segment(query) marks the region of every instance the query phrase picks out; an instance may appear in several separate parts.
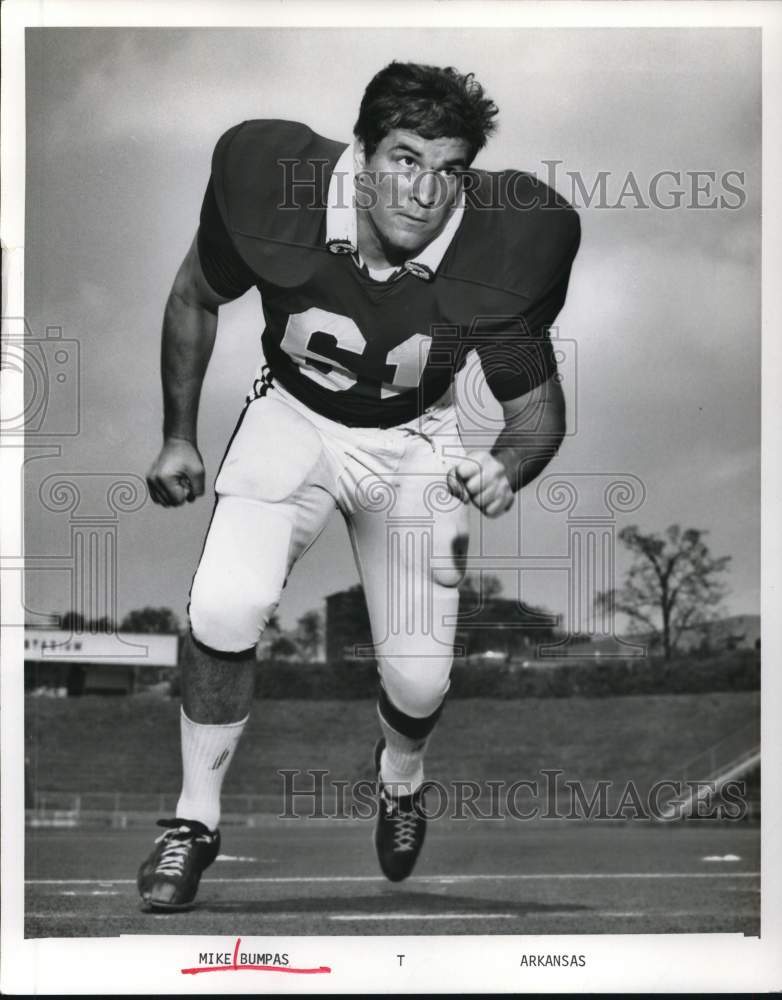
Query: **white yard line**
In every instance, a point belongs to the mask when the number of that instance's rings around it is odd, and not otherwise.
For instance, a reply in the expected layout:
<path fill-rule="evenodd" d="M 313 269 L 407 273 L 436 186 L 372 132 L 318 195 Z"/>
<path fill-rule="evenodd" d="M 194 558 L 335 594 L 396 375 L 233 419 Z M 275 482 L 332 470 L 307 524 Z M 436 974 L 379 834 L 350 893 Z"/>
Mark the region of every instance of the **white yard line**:
<path fill-rule="evenodd" d="M 413 876 L 407 880 L 407 884 L 444 882 L 449 883 L 481 881 L 581 880 L 642 879 L 713 879 L 760 878 L 760 872 L 740 872 L 711 870 L 695 872 L 554 873 L 496 874 L 458 874 L 423 876 Z M 387 882 L 384 876 L 335 875 L 331 876 L 288 876 L 203 878 L 203 884 L 245 883 L 249 884 L 354 883 Z M 110 886 L 119 885 L 136 885 L 136 879 L 28 879 L 25 884 L 29 886 L 88 885 Z"/>
<path fill-rule="evenodd" d="M 458 920 L 511 919 L 517 915 L 509 913 L 467 913 L 413 914 L 385 913 L 383 914 L 372 914 L 330 915 L 329 919 L 333 921 L 379 921 L 394 920 L 398 921 L 411 920 Z"/>
<path fill-rule="evenodd" d="M 646 911 L 596 911 L 597 916 L 605 918 L 619 918 L 623 919 L 646 918 L 690 918 L 695 917 L 702 918 L 711 914 L 706 910 L 672 910 L 658 909 Z M 730 913 L 731 918 L 741 917 L 748 918 L 756 918 L 760 915 L 754 911 L 738 912 L 734 910 Z M 713 914 L 721 917 L 723 914 Z"/>
<path fill-rule="evenodd" d="M 536 920 L 540 918 L 566 918 L 584 920 L 584 911 L 565 910 L 557 911 L 552 910 L 532 913 L 479 913 L 409 914 L 374 914 L 330 915 L 329 919 L 335 921 L 359 921 L 364 920 L 373 921 L 396 920 L 436 920 L 457 919 L 461 920 L 504 919 Z M 664 910 L 634 911 L 590 911 L 589 917 L 608 918 L 680 918 L 703 917 L 709 914 L 703 910 L 680 910 L 670 911 Z M 756 917 L 756 913 L 752 911 L 743 914 L 732 912 L 732 916 Z"/>
<path fill-rule="evenodd" d="M 74 890 L 62 890 L 60 894 L 64 896 L 72 897 L 77 896 L 113 896 L 120 895 L 119 890 L 107 889 L 99 889 L 97 890 L 88 890 L 84 891 Z"/>
<path fill-rule="evenodd" d="M 329 920 L 345 922 L 361 921 L 466 920 L 497 919 L 516 919 L 522 921 L 536 921 L 541 918 L 572 919 L 584 923 L 584 911 L 555 910 L 530 913 L 453 913 L 431 914 L 315 914 L 314 918 L 321 919 L 327 916 Z M 702 918 L 710 914 L 706 910 L 688 910 L 610 911 L 589 911 L 589 918 L 618 919 Z M 26 914 L 27 919 L 43 919 L 50 921 L 79 919 L 100 921 L 111 920 L 129 920 L 129 914 L 102 914 L 89 917 L 80 911 L 55 913 L 34 911 Z M 297 912 L 280 912 L 256 915 L 262 920 L 302 920 L 302 913 Z M 171 922 L 172 917 L 181 914 L 138 913 L 140 917 Z M 758 917 L 755 911 L 737 912 L 733 911 L 730 917 L 751 919 Z M 182 914 L 191 923 L 199 917 L 199 913 L 197 909 Z M 202 912 L 200 916 L 214 917 L 212 913 Z"/>

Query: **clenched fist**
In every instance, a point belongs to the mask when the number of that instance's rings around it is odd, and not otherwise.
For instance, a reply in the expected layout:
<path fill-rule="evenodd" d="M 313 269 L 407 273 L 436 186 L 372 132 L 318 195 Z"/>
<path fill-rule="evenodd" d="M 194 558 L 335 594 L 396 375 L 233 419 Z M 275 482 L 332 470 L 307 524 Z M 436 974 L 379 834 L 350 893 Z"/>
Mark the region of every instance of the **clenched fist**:
<path fill-rule="evenodd" d="M 479 450 L 470 452 L 448 471 L 447 483 L 451 493 L 466 502 L 470 501 L 484 514 L 489 517 L 497 517 L 509 509 L 513 502 L 514 495 L 503 464 L 488 451 Z"/>
<path fill-rule="evenodd" d="M 182 438 L 170 437 L 165 440 L 163 447 L 147 475 L 147 483 L 152 500 L 165 507 L 172 506 L 179 506 L 186 501 L 191 502 L 204 493 L 204 484 L 205 472 L 203 462 L 197 447 L 190 441 Z"/>

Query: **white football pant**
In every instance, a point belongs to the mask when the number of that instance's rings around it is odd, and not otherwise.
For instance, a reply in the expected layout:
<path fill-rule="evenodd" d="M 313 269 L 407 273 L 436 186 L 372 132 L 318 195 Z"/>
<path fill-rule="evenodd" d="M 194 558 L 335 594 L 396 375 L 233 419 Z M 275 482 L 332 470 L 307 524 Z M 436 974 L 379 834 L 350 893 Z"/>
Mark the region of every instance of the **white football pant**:
<path fill-rule="evenodd" d="M 387 429 L 348 427 L 312 412 L 277 384 L 247 405 L 216 480 L 217 503 L 191 591 L 189 613 L 194 638 L 220 652 L 239 652 L 254 648 L 279 601 L 283 585 L 295 562 L 315 542 L 336 505 L 346 520 L 370 616 L 374 650 L 385 692 L 400 711 L 417 719 L 429 716 L 440 706 L 448 689 L 458 604 L 458 589 L 467 552 L 468 519 L 466 506 L 447 491 L 446 472 L 464 455 L 451 402 L 438 404 L 406 425 Z"/>

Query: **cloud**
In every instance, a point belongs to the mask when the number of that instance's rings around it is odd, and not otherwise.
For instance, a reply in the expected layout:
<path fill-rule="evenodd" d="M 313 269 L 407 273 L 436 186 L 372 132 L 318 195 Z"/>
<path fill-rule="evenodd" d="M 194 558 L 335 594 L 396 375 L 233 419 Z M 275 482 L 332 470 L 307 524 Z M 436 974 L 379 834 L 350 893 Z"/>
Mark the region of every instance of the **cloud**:
<path fill-rule="evenodd" d="M 415 59 L 473 70 L 501 107 L 500 132 L 481 157 L 485 166 L 542 169 L 542 159 L 558 158 L 588 179 L 607 169 L 615 186 L 632 170 L 644 185 L 657 170 L 745 170 L 748 200 L 741 212 L 583 211 L 584 238 L 560 324 L 563 336 L 578 341 L 578 436 L 568 439 L 557 460 L 560 469 L 627 471 L 639 475 L 650 488 L 641 522 L 654 529 L 676 520 L 712 528 L 716 546 L 742 554 L 745 586 L 756 570 L 760 358 L 759 267 L 760 115 L 759 34 L 753 30 L 390 30 L 193 30 L 121 28 L 31 31 L 28 54 L 30 168 L 27 280 L 29 312 L 83 342 L 85 430 L 64 456 L 74 467 L 146 469 L 160 431 L 159 334 L 166 289 L 193 233 L 213 142 L 227 127 L 242 118 L 272 116 L 306 121 L 325 134 L 348 138 L 366 80 L 390 58 Z M 211 470 L 216 468 L 255 367 L 262 319 L 255 295 L 221 311 L 219 338 L 202 399 L 201 441 Z M 145 509 L 134 522 L 139 542 L 123 555 L 123 578 L 145 604 L 147 580 L 156 598 L 184 591 L 208 516 L 205 509 L 180 518 Z M 301 611 L 331 584 L 327 573 L 297 582 Z M 349 558 L 343 533 L 334 528 L 322 543 L 344 576 Z M 513 529 L 509 521 L 486 526 L 500 550 Z M 36 510 L 30 506 L 27 526 L 36 527 Z M 149 570 L 149 550 L 161 555 Z"/>
<path fill-rule="evenodd" d="M 46 77 L 57 112 L 52 122 L 60 141 L 98 136 L 152 135 L 189 143 L 243 117 L 293 117 L 311 121 L 316 128 L 334 124 L 346 135 L 352 125 L 365 82 L 391 58 L 451 64 L 474 71 L 501 108 L 500 131 L 494 146 L 521 161 L 556 154 L 559 143 L 589 159 L 576 167 L 622 168 L 655 155 L 664 161 L 683 154 L 709 157 L 713 149 L 723 155 L 744 151 L 760 124 L 759 32 L 752 30 L 584 30 L 550 29 L 484 30 L 334 29 L 101 29 L 34 30 L 32 70 Z M 323 80 L 319 99 L 313 100 L 312 80 Z"/>

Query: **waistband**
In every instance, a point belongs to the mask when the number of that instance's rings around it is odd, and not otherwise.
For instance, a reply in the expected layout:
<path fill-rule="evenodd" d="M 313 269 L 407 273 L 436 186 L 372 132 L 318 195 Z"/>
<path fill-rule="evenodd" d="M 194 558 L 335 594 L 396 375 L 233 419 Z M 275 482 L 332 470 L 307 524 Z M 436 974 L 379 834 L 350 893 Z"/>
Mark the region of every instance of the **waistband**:
<path fill-rule="evenodd" d="M 454 423 L 456 419 L 452 387 L 448 388 L 442 396 L 419 415 L 401 424 L 388 427 L 355 427 L 327 417 L 316 411 L 300 400 L 274 378 L 265 364 L 260 376 L 255 379 L 253 386 L 253 396 L 248 396 L 248 402 L 253 398 L 265 397 L 271 389 L 275 397 L 280 399 L 305 416 L 315 425 L 329 428 L 337 432 L 354 432 L 359 434 L 390 433 L 397 431 L 430 434 L 443 425 Z"/>

